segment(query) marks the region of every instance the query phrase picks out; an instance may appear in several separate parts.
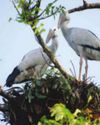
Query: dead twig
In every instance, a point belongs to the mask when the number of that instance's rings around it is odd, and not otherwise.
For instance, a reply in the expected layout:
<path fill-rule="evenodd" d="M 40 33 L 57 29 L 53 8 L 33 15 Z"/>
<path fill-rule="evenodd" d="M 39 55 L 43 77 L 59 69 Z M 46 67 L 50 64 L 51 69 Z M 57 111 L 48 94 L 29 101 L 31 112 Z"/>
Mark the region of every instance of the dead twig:
<path fill-rule="evenodd" d="M 76 78 L 76 72 L 75 67 L 72 61 L 73 60 L 70 60 L 73 70 L 73 71 L 70 69 L 71 72 L 74 77 Z"/>

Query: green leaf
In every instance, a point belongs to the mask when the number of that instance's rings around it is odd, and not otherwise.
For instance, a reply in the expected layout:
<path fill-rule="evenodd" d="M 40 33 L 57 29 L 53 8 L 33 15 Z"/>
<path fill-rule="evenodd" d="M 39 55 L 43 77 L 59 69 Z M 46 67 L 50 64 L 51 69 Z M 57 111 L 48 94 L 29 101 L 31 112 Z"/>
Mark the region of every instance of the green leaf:
<path fill-rule="evenodd" d="M 43 28 L 44 24 L 42 23 L 41 22 L 40 26 L 37 27 L 35 31 L 35 34 L 39 35 L 40 34 L 46 30 Z"/>
<path fill-rule="evenodd" d="M 88 97 L 88 102 L 87 100 L 88 104 L 93 98 L 91 95 Z"/>
<path fill-rule="evenodd" d="M 55 117 L 55 120 L 58 121 L 65 120 L 66 119 L 73 120 L 74 118 L 72 114 L 64 105 L 60 103 L 61 104 L 56 104 L 52 107 L 50 111 L 51 111 L 51 116 Z"/>
<path fill-rule="evenodd" d="M 82 112 L 78 109 L 77 108 L 73 114 L 75 118 L 76 117 L 77 117 L 79 113 L 80 113 Z"/>
<path fill-rule="evenodd" d="M 46 116 L 43 116 L 39 122 L 38 121 L 38 125 L 62 125 L 54 120 L 48 119 L 47 120 Z"/>

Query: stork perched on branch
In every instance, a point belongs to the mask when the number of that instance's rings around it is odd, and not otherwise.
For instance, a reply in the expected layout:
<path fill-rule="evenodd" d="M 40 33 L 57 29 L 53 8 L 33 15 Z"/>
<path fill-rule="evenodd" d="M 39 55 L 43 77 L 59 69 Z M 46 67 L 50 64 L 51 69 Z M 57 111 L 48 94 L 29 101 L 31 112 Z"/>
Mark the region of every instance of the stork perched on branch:
<path fill-rule="evenodd" d="M 79 76 L 79 80 L 81 80 L 81 75 L 82 69 L 83 59 L 84 57 L 86 65 L 85 68 L 85 79 L 87 79 L 88 68 L 88 64 L 87 59 L 92 60 L 100 60 L 100 40 L 95 34 L 90 31 L 86 29 L 80 28 L 68 28 L 68 24 L 70 20 L 70 18 L 68 12 L 69 11 L 65 11 L 61 13 L 60 14 L 58 24 L 58 28 L 61 28 L 61 30 L 63 34 L 63 35 L 68 43 L 71 47 L 77 54 L 79 57 L 80 55 L 80 61 Z"/>
<path fill-rule="evenodd" d="M 10 87 L 11 86 L 15 83 L 19 83 L 25 81 L 28 77 L 28 80 L 31 76 L 32 78 L 38 76 L 36 77 L 41 77 L 44 73 L 45 71 L 48 67 L 51 62 L 50 59 L 45 52 L 44 53 L 42 48 L 38 48 L 38 49 L 33 50 L 27 53 L 23 58 L 18 66 L 16 66 L 12 72 L 8 77 L 6 81 L 6 86 Z M 47 36 L 46 42 L 47 44 L 50 40 L 51 39 L 52 39 L 52 43 L 49 47 L 50 50 L 54 53 L 55 53 L 58 47 L 57 34 L 57 30 L 55 29 L 51 30 L 50 28 L 48 35 Z"/>

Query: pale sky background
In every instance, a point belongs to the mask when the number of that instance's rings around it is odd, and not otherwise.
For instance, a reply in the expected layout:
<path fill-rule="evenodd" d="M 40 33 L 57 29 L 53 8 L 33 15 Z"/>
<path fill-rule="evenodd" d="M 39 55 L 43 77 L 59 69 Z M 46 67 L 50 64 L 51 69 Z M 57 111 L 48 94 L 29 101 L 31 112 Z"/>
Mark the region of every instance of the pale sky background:
<path fill-rule="evenodd" d="M 34 38 L 34 35 L 30 27 L 29 26 L 22 23 L 19 23 L 15 21 L 15 20 L 17 16 L 16 10 L 14 8 L 10 0 L 2 0 L 1 4 L 0 5 L 0 85 L 4 86 L 7 77 L 12 71 L 15 66 L 19 63 L 24 55 L 29 51 L 38 47 L 40 47 Z M 69 26 L 70 27 L 79 27 L 88 29 L 95 33 L 100 39 L 100 9 L 94 9 L 92 10 L 88 10 L 71 14 L 70 13 L 71 20 Z M 78 76 L 79 62 L 79 58 L 76 54 L 69 46 L 65 40 L 60 30 L 58 39 L 59 43 L 59 47 L 56 55 L 59 61 L 66 70 L 67 71 L 69 72 L 70 70 L 68 69 L 72 68 L 72 66 L 70 62 L 71 59 L 76 69 L 76 72 Z M 92 80 L 96 83 L 100 84 L 100 62 L 94 61 L 89 61 L 89 72 L 88 76 L 94 76 L 94 78 Z M 52 18 L 43 21 L 44 25 L 45 23 L 45 27 L 47 30 L 46 32 L 42 34 L 43 38 L 45 39 L 49 29 L 55 26 L 57 26 L 58 16 L 57 16 L 55 20 Z M 82 5 L 82 0 L 59 0 L 62 1 L 57 3 L 59 4 L 66 5 L 66 8 L 69 9 L 77 6 Z M 43 6 L 45 6 L 45 3 L 52 1 L 50 0 L 43 0 Z M 88 0 L 86 1 L 93 2 L 100 2 L 100 0 Z M 10 22 L 8 21 L 10 17 L 14 19 Z M 3 125 L 2 121 L 1 123 L 0 125 Z M 83 73 L 84 71 L 84 66 L 83 68 Z"/>

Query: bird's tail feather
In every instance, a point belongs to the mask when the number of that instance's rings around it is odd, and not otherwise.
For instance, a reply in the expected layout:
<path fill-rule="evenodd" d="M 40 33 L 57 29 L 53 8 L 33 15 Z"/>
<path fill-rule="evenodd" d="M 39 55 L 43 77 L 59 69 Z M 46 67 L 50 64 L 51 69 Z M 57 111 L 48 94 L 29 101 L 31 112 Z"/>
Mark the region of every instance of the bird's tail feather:
<path fill-rule="evenodd" d="M 9 87 L 13 86 L 11 85 L 14 84 L 14 79 L 15 81 L 16 76 L 20 74 L 20 69 L 19 71 L 18 67 L 15 67 L 11 74 L 9 75 L 6 81 L 6 84 L 4 84 L 8 87 Z"/>

